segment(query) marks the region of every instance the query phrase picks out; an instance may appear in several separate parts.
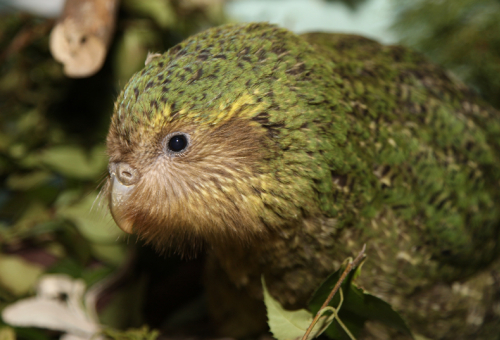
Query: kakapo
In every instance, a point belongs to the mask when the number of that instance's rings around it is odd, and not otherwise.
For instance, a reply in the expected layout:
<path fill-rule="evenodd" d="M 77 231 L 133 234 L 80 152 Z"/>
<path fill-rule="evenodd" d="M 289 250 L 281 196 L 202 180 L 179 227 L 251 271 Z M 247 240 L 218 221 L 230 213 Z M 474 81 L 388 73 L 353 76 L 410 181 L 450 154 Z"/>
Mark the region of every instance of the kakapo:
<path fill-rule="evenodd" d="M 114 220 L 125 232 L 134 233 L 161 251 L 194 249 L 204 244 L 209 253 L 207 290 L 214 317 L 220 321 L 228 335 L 242 336 L 266 327 L 260 277 L 264 275 L 271 294 L 287 309 L 303 308 L 319 284 L 347 257 L 356 254 L 366 242 L 368 258 L 357 282 L 371 293 L 385 299 L 406 318 L 415 333 L 431 339 L 489 339 L 500 332 L 500 266 L 497 260 L 500 222 L 500 114 L 454 77 L 419 54 L 401 46 L 386 46 L 356 35 L 314 33 L 299 35 L 266 23 L 223 25 L 195 35 L 148 62 L 145 68 L 133 76 L 117 99 L 107 140 L 109 159 L 109 178 L 104 188 Z M 385 333 L 365 331 L 370 338 L 390 337 Z M 255 318 L 254 311 L 262 311 L 262 318 Z"/>

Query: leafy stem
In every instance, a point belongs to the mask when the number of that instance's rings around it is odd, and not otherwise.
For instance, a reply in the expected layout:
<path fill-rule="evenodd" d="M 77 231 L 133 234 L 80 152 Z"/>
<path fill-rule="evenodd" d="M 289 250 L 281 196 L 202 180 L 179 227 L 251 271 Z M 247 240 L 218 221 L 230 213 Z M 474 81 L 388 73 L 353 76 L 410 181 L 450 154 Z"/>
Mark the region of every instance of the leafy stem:
<path fill-rule="evenodd" d="M 359 263 L 363 260 L 365 256 L 366 244 L 365 244 L 360 252 L 355 259 L 348 264 L 337 282 L 329 295 L 314 318 L 303 337 L 302 336 L 302 340 L 307 340 L 315 325 L 323 313 L 323 309 L 327 307 L 339 289 L 342 283 L 350 272 L 359 265 Z M 351 332 L 347 332 L 350 337 L 353 338 Z M 338 321 L 337 313 L 335 312 L 335 316 Z M 342 328 L 345 330 L 347 329 L 341 324 Z M 340 303 L 339 306 L 340 309 Z"/>

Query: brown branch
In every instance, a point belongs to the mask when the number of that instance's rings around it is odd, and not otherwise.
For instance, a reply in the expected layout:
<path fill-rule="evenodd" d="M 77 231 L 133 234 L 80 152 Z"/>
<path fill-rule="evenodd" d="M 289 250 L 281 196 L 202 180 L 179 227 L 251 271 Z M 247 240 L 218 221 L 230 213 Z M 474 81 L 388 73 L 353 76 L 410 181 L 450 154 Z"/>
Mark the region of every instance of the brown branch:
<path fill-rule="evenodd" d="M 64 71 L 67 76 L 76 78 L 81 77 L 87 77 L 92 75 L 99 71 L 104 62 L 115 26 L 117 7 L 118 9 L 118 0 L 67 0 L 61 17 L 52 31 L 50 38 L 50 49 L 53 57 L 64 65 Z"/>
<path fill-rule="evenodd" d="M 318 321 L 321 315 L 321 310 L 329 305 L 330 302 L 333 298 L 339 289 L 342 283 L 350 272 L 357 267 L 360 262 L 362 261 L 365 256 L 364 252 L 366 248 L 366 243 L 360 252 L 354 260 L 350 263 L 347 266 L 329 295 L 319 310 L 301 340 L 307 340 L 307 339 L 314 327 L 314 326 Z"/>

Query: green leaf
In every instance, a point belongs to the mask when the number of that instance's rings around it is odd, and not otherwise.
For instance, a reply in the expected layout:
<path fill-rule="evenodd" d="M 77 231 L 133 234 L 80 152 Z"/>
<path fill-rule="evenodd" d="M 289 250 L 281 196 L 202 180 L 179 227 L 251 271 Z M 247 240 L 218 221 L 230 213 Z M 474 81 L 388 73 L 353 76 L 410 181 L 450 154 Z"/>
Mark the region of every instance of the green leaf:
<path fill-rule="evenodd" d="M 264 302 L 266 306 L 268 319 L 268 324 L 274 337 L 279 340 L 290 340 L 302 338 L 313 321 L 313 315 L 308 311 L 303 309 L 292 311 L 285 310 L 278 301 L 271 296 L 266 287 L 264 277 L 262 277 L 262 282 L 264 297 Z M 321 316 L 308 337 L 310 339 L 317 337 L 324 331 L 325 331 L 333 320 L 333 315 L 328 316 L 324 315 Z M 329 310 L 325 309 L 321 314 L 325 314 Z"/>
<path fill-rule="evenodd" d="M 44 271 L 41 266 L 28 262 L 17 256 L 4 255 L 0 255 L 0 284 L 16 296 L 20 296 L 29 292 L 34 286 L 38 278 Z"/>
<path fill-rule="evenodd" d="M 34 171 L 27 174 L 23 174 L 15 173 L 11 174 L 7 179 L 6 184 L 10 189 L 17 190 L 25 190 L 45 184 L 51 177 L 50 173 L 46 171 Z"/>
<path fill-rule="evenodd" d="M 110 245 L 100 244 L 95 244 L 97 243 L 91 245 L 91 249 L 94 256 L 100 260 L 107 263 L 111 265 L 119 265 L 123 262 L 126 257 L 127 251 L 123 244 L 124 243 L 108 244 Z"/>
<path fill-rule="evenodd" d="M 112 328 L 108 328 L 103 331 L 103 335 L 110 339 L 115 340 L 153 340 L 157 339 L 160 333 L 156 330 L 151 330 L 146 326 L 141 327 L 143 328 L 137 329 L 129 329 L 125 331 L 120 331 Z"/>
<path fill-rule="evenodd" d="M 324 302 L 328 297 L 333 288 L 340 278 L 342 273 L 346 267 L 352 260 L 350 257 L 343 262 L 338 270 L 332 274 L 328 276 L 326 280 L 320 285 L 313 295 L 309 303 L 309 310 L 313 313 L 317 313 L 320 309 Z M 337 293 L 332 300 L 329 305 L 336 307 L 340 301 L 340 295 L 341 294 Z M 352 270 L 347 278 L 341 286 L 345 293 L 346 284 L 348 280 L 350 275 L 352 275 Z"/>
<path fill-rule="evenodd" d="M 17 233 L 28 233 L 34 231 L 34 227 L 49 220 L 50 218 L 50 212 L 47 207 L 42 204 L 38 202 L 34 202 L 30 204 L 24 212 L 20 219 L 16 222 L 15 227 Z"/>
<path fill-rule="evenodd" d="M 117 242 L 124 234 L 116 225 L 111 216 L 102 209 L 97 208 L 92 209 L 97 197 L 96 193 L 88 195 L 81 200 L 71 206 L 61 207 L 57 212 L 57 216 L 69 220 L 75 225 L 82 236 L 88 240 L 92 255 L 105 262 L 115 265 L 121 263 L 125 256 L 126 250 L 122 242 Z"/>
<path fill-rule="evenodd" d="M 13 328 L 6 326 L 2 326 L 4 327 L 0 327 L 0 340 L 16 340 L 16 336 L 15 332 Z"/>
<path fill-rule="evenodd" d="M 173 27 L 176 23 L 176 14 L 174 9 L 170 1 L 157 0 L 141 1 L 134 1 L 126 0 L 123 5 L 130 10 L 151 17 L 160 27 L 165 28 L 169 28 Z"/>
<path fill-rule="evenodd" d="M 339 312 L 339 317 L 354 336 L 358 336 L 363 328 L 365 321 L 370 320 L 377 321 L 398 330 L 409 337 L 413 338 L 412 333 L 403 318 L 386 302 L 379 298 L 367 293 L 362 289 L 357 287 L 352 281 L 360 274 L 362 263 L 357 268 L 349 273 L 346 279 L 340 286 L 344 293 L 344 301 L 342 307 Z M 313 313 L 317 312 L 332 290 L 350 260 L 349 258 L 341 266 L 339 270 L 332 274 L 325 280 L 314 294 L 309 304 L 309 308 Z M 350 339 L 342 329 L 336 320 L 326 331 L 326 334 L 333 339 Z M 338 292 L 331 301 L 329 305 L 334 307 L 338 306 L 341 299 Z"/>
<path fill-rule="evenodd" d="M 119 84 L 123 84 L 127 83 L 131 76 L 143 68 L 144 66 L 148 51 L 157 51 L 155 47 L 160 45 L 161 37 L 151 26 L 149 22 L 137 20 L 130 23 L 123 34 L 117 42 L 117 51 L 114 57 L 114 69 Z"/>
<path fill-rule="evenodd" d="M 293 311 L 286 311 L 269 293 L 265 284 L 264 278 L 262 278 L 263 291 L 264 295 L 264 302 L 266 306 L 268 319 L 268 324 L 274 337 L 279 340 L 291 340 L 302 337 L 313 320 L 313 315 L 308 311 L 304 309 Z"/>
<path fill-rule="evenodd" d="M 124 235 L 123 233 L 116 225 L 109 214 L 104 210 L 97 207 L 93 208 L 94 205 L 99 205 L 96 201 L 97 197 L 97 193 L 93 193 L 88 195 L 76 203 L 70 206 L 60 208 L 57 212 L 57 216 L 70 220 L 76 225 L 80 233 L 91 242 L 105 244 L 115 244 L 118 237 Z"/>
<path fill-rule="evenodd" d="M 83 270 L 84 272 L 84 267 L 73 259 L 68 257 L 62 259 L 45 271 L 46 274 L 65 274 L 73 278 L 80 278 L 82 275 Z"/>
<path fill-rule="evenodd" d="M 71 259 L 71 261 L 77 261 L 79 265 L 84 265 L 91 257 L 91 245 L 88 239 L 82 236 L 78 229 L 71 223 L 65 223 L 61 222 L 61 226 L 54 235 L 56 236 L 57 240 L 65 249 L 68 255 L 68 259 Z M 71 276 L 73 275 L 67 274 Z"/>
<path fill-rule="evenodd" d="M 81 179 L 93 179 L 99 176 L 105 171 L 107 164 L 107 159 L 104 148 L 103 146 L 97 146 L 88 153 L 81 147 L 73 146 L 67 145 L 69 146 L 58 146 L 47 149 L 37 156 L 43 164 L 65 176 Z"/>

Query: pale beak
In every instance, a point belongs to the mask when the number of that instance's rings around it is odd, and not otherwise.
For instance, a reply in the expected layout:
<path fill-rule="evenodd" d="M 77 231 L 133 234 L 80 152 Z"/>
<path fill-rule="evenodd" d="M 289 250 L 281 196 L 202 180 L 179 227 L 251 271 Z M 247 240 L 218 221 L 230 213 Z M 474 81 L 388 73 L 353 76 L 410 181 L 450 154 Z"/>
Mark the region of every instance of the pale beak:
<path fill-rule="evenodd" d="M 132 190 L 134 189 L 135 185 L 130 185 L 128 186 L 121 183 L 116 177 L 115 173 L 111 173 L 110 208 L 111 213 L 115 221 L 119 227 L 121 229 L 125 232 L 131 234 L 133 231 L 133 220 L 126 218 L 123 210 L 124 206 L 123 203 L 127 201 L 129 197 Z"/>

